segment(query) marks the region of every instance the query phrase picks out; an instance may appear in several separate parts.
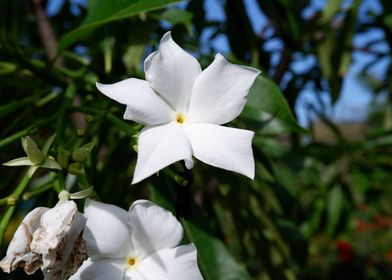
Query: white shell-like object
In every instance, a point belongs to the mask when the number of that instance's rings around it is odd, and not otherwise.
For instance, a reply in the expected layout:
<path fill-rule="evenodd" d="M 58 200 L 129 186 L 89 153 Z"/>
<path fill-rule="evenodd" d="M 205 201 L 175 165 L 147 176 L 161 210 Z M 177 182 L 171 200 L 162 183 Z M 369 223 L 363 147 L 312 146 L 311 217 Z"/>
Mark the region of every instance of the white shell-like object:
<path fill-rule="evenodd" d="M 9 248 L 9 251 L 13 243 L 19 244 L 22 240 L 27 252 L 21 259 L 29 259 L 29 266 L 22 264 L 11 266 L 15 253 L 12 253 L 17 249 L 12 249 L 9 256 L 7 250 L 7 257 L 1 262 L 1 266 L 5 272 L 9 272 L 13 270 L 17 267 L 24 267 L 26 273 L 32 273 L 40 267 L 44 275 L 44 280 L 63 280 L 75 273 L 85 259 L 87 259 L 87 252 L 84 240 L 82 236 L 86 221 L 86 219 L 81 213 L 77 212 L 77 205 L 72 201 L 60 201 L 54 208 L 50 209 L 46 208 L 44 212 L 36 211 L 41 208 L 35 209 L 26 216 L 25 220 L 34 213 L 39 212 L 41 215 L 34 215 L 34 227 L 30 227 L 29 234 L 30 235 L 15 234 Z M 19 252 L 23 249 L 15 246 L 14 244 L 13 248 L 18 248 Z M 34 268 L 31 264 L 35 264 Z M 26 270 L 27 266 L 30 270 Z"/>
<path fill-rule="evenodd" d="M 9 273 L 19 267 L 23 268 L 27 274 L 31 274 L 35 272 L 42 264 L 41 255 L 40 255 L 30 250 L 30 245 L 33 238 L 33 233 L 39 228 L 41 216 L 50 208 L 40 207 L 35 209 L 28 213 L 19 226 L 16 231 L 13 238 L 8 247 L 6 257 L 0 262 L 0 266 L 4 272 Z"/>
<path fill-rule="evenodd" d="M 34 232 L 31 250 L 42 255 L 42 264 L 41 269 L 45 277 L 45 280 L 66 279 L 75 272 L 87 257 L 87 253 L 82 235 L 84 227 L 87 219 L 81 214 L 77 212 L 76 204 L 72 201 L 59 202 L 54 208 L 47 211 L 41 218 L 41 227 Z"/>

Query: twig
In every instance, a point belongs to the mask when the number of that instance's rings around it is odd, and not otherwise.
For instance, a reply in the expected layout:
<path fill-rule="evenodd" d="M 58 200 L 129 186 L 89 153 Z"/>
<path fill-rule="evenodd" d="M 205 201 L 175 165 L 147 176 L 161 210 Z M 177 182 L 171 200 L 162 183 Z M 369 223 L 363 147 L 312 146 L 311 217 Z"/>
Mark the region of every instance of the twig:
<path fill-rule="evenodd" d="M 292 59 L 291 54 L 292 53 L 286 50 L 283 50 L 282 53 L 279 63 L 273 76 L 273 80 L 279 85 L 283 77 L 283 76 L 287 70 Z"/>
<path fill-rule="evenodd" d="M 42 0 L 31 0 L 33 8 L 34 13 L 36 16 L 40 35 L 46 54 L 50 61 L 54 61 L 55 66 L 63 66 L 63 61 L 62 57 L 58 57 L 55 61 L 57 50 L 57 46 L 58 46 L 56 37 L 54 31 L 52 27 L 42 6 L 43 2 Z"/>
<path fill-rule="evenodd" d="M 9 206 L 8 206 L 1 220 L 0 225 L 0 245 L 1 245 L 3 238 L 4 235 L 10 220 L 16 208 L 16 204 Z M 18 185 L 14 191 L 9 197 L 15 199 L 15 204 L 16 202 L 22 194 L 30 181 L 30 176 L 29 178 L 28 173 L 27 171 L 25 175 Z"/>

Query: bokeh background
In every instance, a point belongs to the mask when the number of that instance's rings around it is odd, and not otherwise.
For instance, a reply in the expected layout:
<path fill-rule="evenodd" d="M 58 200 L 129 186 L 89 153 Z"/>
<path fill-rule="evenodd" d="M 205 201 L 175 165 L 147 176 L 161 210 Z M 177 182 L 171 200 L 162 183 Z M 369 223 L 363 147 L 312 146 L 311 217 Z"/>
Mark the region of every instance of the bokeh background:
<path fill-rule="evenodd" d="M 58 161 L 87 143 L 94 142 L 94 148 L 84 161 L 63 162 L 64 171 L 59 174 L 40 169 L 34 176 L 25 191 L 15 197 L 13 192 L 27 170 L 22 167 L 0 167 L 0 257 L 4 256 L 14 231 L 26 213 L 36 206 L 54 206 L 63 177 L 69 190 L 74 191 L 94 186 L 95 198 L 127 208 L 136 198 L 147 198 L 178 214 L 190 217 L 181 219 L 185 229 L 184 242 L 194 242 L 198 250 L 199 265 L 206 280 L 283 279 L 392 279 L 392 123 L 391 88 L 392 0 L 197 0 L 185 1 L 163 0 L 28 0 L 0 0 L 0 163 L 25 155 L 19 142 L 21 137 L 29 135 L 41 146 L 55 132 L 56 138 L 50 154 Z M 130 77 L 144 78 L 143 65 L 144 58 L 158 47 L 160 37 L 169 29 L 175 41 L 199 60 L 203 68 L 210 64 L 216 53 L 221 53 L 233 62 L 258 68 L 263 72 L 253 86 L 244 112 L 228 126 L 250 129 L 256 132 L 253 146 L 256 163 L 256 177 L 253 182 L 244 177 L 197 162 L 193 172 L 194 182 L 183 187 L 185 175 L 180 163 L 173 165 L 135 186 L 130 185 L 136 160 L 137 134 L 142 126 L 121 120 L 124 107 L 100 95 L 95 86 L 95 82 L 111 83 Z M 0 279 L 43 279 L 39 272 L 28 278 L 20 270 L 10 274 L 0 274 Z"/>

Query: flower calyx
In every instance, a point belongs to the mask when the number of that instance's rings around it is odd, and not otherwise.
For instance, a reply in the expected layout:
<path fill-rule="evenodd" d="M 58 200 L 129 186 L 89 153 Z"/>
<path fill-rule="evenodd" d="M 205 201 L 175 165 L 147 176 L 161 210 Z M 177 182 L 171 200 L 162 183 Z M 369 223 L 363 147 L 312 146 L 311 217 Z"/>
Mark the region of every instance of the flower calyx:
<path fill-rule="evenodd" d="M 52 144 L 55 138 L 56 133 L 48 138 L 41 149 L 39 149 L 36 143 L 31 137 L 27 136 L 21 139 L 22 146 L 27 156 L 19 158 L 3 163 L 3 165 L 8 166 L 30 166 L 28 173 L 29 177 L 32 177 L 36 170 L 39 168 L 55 169 L 60 170 L 62 169 L 58 162 L 54 160 L 54 158 L 49 155 L 49 151 Z"/>

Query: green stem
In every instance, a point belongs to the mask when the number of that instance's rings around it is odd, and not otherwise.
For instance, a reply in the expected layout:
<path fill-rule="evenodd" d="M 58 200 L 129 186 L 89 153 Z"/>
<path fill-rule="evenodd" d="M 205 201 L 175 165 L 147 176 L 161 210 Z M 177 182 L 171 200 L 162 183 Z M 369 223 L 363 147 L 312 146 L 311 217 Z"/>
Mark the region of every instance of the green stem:
<path fill-rule="evenodd" d="M 22 137 L 32 133 L 39 127 L 51 122 L 55 117 L 56 116 L 54 116 L 34 122 L 34 124 L 16 133 L 1 140 L 0 141 L 0 148 L 18 140 Z"/>
<path fill-rule="evenodd" d="M 1 198 L 0 201 L 0 205 L 8 204 L 9 200 L 10 197 L 8 195 L 7 197 Z"/>
<path fill-rule="evenodd" d="M 54 188 L 57 193 L 59 193 L 63 190 L 60 185 L 59 180 L 56 180 L 53 185 Z"/>
<path fill-rule="evenodd" d="M 56 130 L 57 140 L 63 139 L 64 129 L 66 121 L 66 111 L 69 106 L 71 106 L 73 101 L 76 94 L 76 88 L 75 84 L 69 84 L 65 91 L 64 96 L 63 102 L 58 111 L 57 118 Z"/>
<path fill-rule="evenodd" d="M 10 220 L 15 210 L 16 206 L 12 205 L 13 206 L 8 206 L 8 207 L 4 215 L 1 220 L 0 225 L 0 247 L 2 242 L 5 231 L 7 228 Z M 16 199 L 14 200 L 18 200 L 21 195 L 24 191 L 28 185 L 30 181 L 30 176 L 29 178 L 27 171 L 25 175 L 18 185 L 14 191 L 9 197 L 12 197 Z"/>
<path fill-rule="evenodd" d="M 54 187 L 54 185 L 52 181 L 50 181 L 36 188 L 29 192 L 27 192 L 23 195 L 23 199 L 25 200 L 29 200 L 33 197 L 46 191 Z"/>
<path fill-rule="evenodd" d="M 0 247 L 2 244 L 3 238 L 6 230 L 8 226 L 10 220 L 16 208 L 15 204 L 7 208 L 5 213 L 0 223 Z"/>
<path fill-rule="evenodd" d="M 64 190 L 66 190 L 66 188 L 63 175 L 61 172 L 62 171 L 54 171 L 54 172 L 56 175 L 57 179 L 54 181 L 53 186 L 57 193 L 59 193 Z"/>
<path fill-rule="evenodd" d="M 106 116 L 107 120 L 109 120 L 109 121 L 120 129 L 127 133 L 128 135 L 132 135 L 136 133 L 137 131 L 134 126 L 131 125 L 115 116 L 114 114 L 110 113 L 109 112 Z"/>
<path fill-rule="evenodd" d="M 27 104 L 31 103 L 34 98 L 33 96 L 30 96 L 19 100 L 0 106 L 0 117 L 2 117 L 26 105 Z"/>
<path fill-rule="evenodd" d="M 22 137 L 27 135 L 32 131 L 33 127 L 28 127 L 16 133 L 5 138 L 1 140 L 0 141 L 0 148 L 18 140 Z"/>
<path fill-rule="evenodd" d="M 90 114 L 94 114 L 98 115 L 103 114 L 102 110 L 97 109 L 93 108 L 89 108 L 80 106 L 70 106 L 69 109 L 71 111 L 81 112 Z"/>
<path fill-rule="evenodd" d="M 87 178 L 85 175 L 80 175 L 79 177 L 78 175 L 79 186 L 80 186 L 82 190 L 88 189 L 88 188 L 92 187 Z M 99 202 L 99 197 L 97 193 L 96 193 L 94 189 L 93 189 L 92 193 L 91 193 L 93 197 L 95 197 Z"/>
<path fill-rule="evenodd" d="M 78 175 L 78 180 L 82 189 L 87 189 L 91 187 L 90 183 L 88 181 L 87 177 L 84 175 L 80 175 L 79 177 Z"/>

